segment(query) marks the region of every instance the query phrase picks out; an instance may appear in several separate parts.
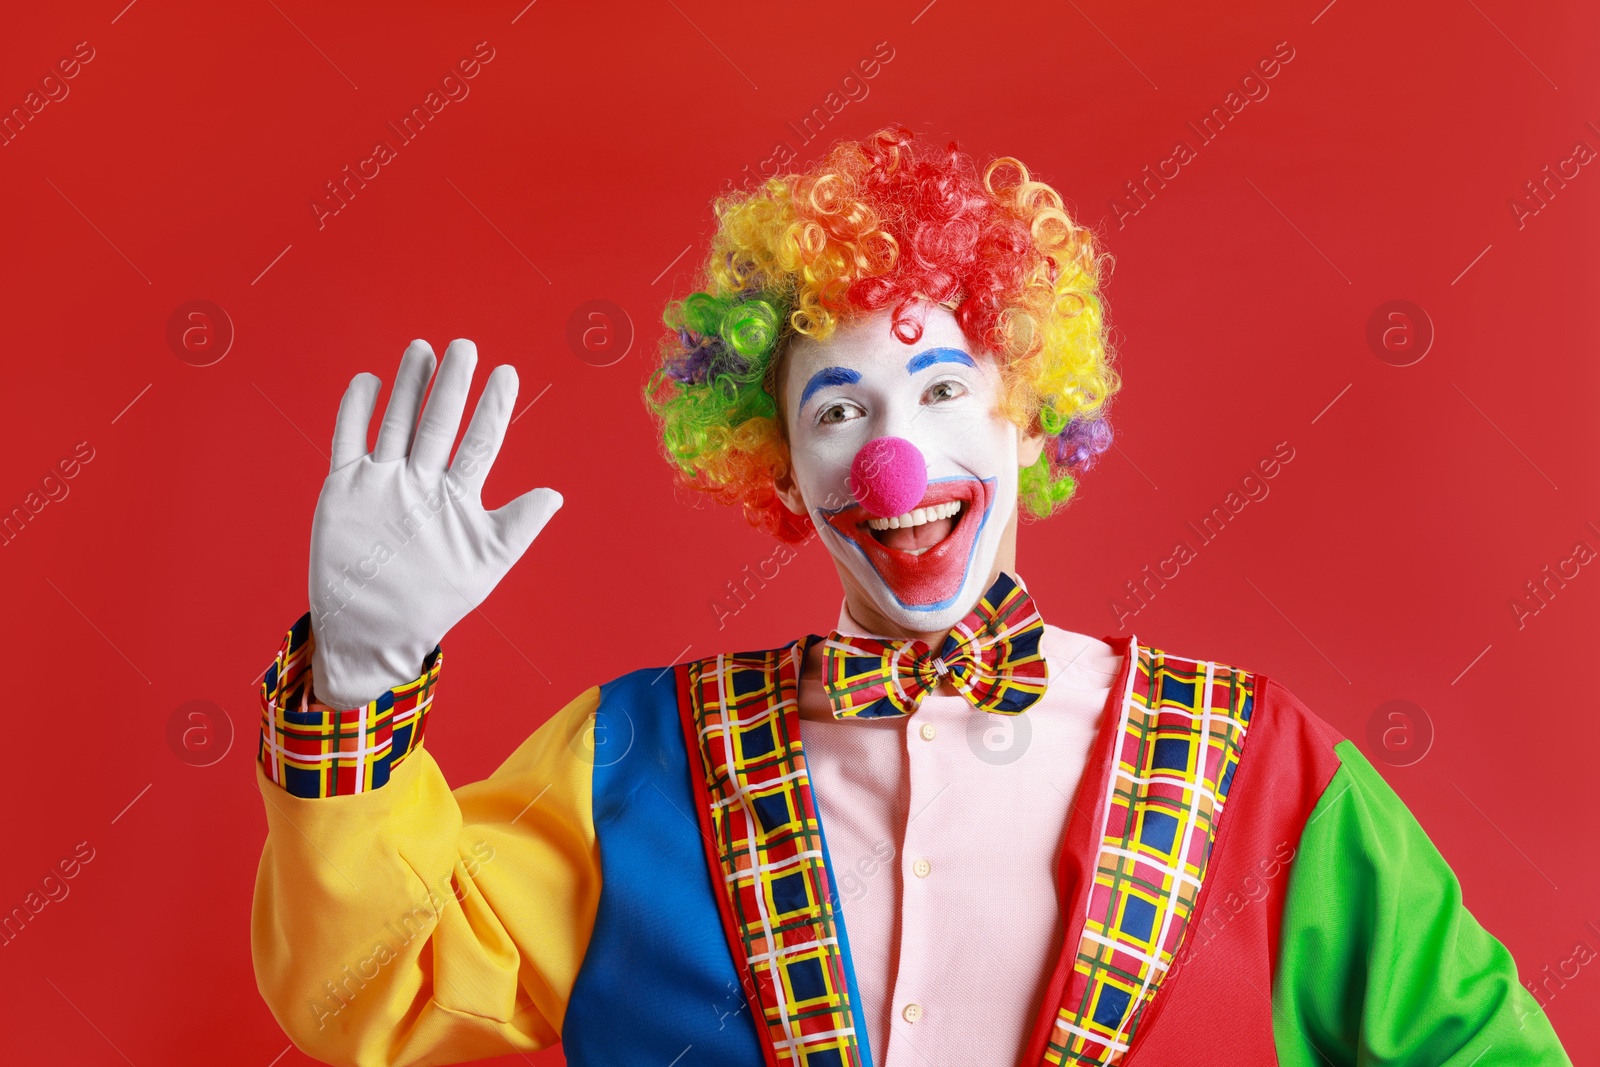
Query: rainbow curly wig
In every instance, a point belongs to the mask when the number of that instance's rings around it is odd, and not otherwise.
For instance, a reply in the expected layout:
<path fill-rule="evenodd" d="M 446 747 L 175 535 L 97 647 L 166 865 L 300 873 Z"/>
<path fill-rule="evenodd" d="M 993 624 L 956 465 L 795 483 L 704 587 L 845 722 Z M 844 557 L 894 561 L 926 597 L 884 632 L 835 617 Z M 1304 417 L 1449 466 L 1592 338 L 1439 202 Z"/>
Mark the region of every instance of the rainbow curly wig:
<path fill-rule="evenodd" d="M 727 193 L 712 204 L 718 223 L 696 292 L 666 305 L 661 360 L 645 388 L 646 403 L 659 421 L 665 452 L 685 485 L 742 508 L 749 522 L 785 541 L 801 541 L 813 533 L 810 518 L 790 513 L 776 495 L 773 475 L 787 464 L 785 431 L 773 384 L 784 346 L 796 333 L 825 340 L 841 322 L 890 307 L 896 336 L 912 344 L 922 335 L 913 305 L 923 299 L 951 307 L 968 341 L 998 359 L 1005 385 L 1005 415 L 1025 430 L 1040 430 L 1050 438 L 1039 462 L 1019 472 L 1022 505 L 1042 518 L 1072 498 L 1079 477 L 1112 443 L 1106 404 L 1118 388 L 1099 289 L 1102 261 L 1090 232 L 1070 219 L 1057 192 L 1012 157 L 998 157 L 982 168 L 953 142 L 940 152 L 903 127 L 888 127 L 861 141 L 838 143 L 806 172 L 770 178 L 753 190 Z"/>

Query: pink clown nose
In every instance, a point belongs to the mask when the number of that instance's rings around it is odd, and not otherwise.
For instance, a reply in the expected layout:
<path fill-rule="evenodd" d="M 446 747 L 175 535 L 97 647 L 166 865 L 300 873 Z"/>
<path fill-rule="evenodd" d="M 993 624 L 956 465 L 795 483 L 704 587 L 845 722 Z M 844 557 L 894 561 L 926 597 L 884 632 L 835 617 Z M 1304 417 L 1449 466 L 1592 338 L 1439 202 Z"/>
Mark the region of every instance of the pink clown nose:
<path fill-rule="evenodd" d="M 898 516 L 912 510 L 922 500 L 927 488 L 927 466 L 923 455 L 913 443 L 902 438 L 886 436 L 873 439 L 862 446 L 852 462 L 850 488 L 863 508 L 878 518 Z"/>

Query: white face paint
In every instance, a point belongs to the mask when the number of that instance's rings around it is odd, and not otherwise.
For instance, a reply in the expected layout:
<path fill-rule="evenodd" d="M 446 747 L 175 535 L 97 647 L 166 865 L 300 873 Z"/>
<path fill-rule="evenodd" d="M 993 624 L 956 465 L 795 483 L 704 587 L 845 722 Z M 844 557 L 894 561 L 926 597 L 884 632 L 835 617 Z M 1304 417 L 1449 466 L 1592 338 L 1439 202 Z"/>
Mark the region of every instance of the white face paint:
<path fill-rule="evenodd" d="M 883 618 L 917 634 L 949 629 L 970 611 L 986 589 L 1017 504 L 1020 433 L 1001 412 L 1002 380 L 992 356 L 975 352 L 948 308 L 925 304 L 922 338 L 909 346 L 891 334 L 892 314 L 886 310 L 850 321 L 821 343 L 801 336 L 791 344 L 783 374 L 793 485 L 838 566 L 854 580 Z M 851 492 L 851 464 L 864 444 L 881 437 L 898 437 L 912 442 L 926 460 L 928 486 L 920 501 L 901 516 L 877 520 Z"/>

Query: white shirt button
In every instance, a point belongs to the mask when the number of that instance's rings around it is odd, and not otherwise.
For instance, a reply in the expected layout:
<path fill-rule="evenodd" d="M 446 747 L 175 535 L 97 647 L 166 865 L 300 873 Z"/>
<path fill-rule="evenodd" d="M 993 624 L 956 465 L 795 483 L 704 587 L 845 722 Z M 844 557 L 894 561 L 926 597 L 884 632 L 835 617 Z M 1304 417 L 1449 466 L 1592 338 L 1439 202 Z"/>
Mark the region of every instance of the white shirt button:
<path fill-rule="evenodd" d="M 924 722 L 920 728 L 920 735 L 922 739 L 930 741 L 934 739 L 937 733 L 937 730 L 934 724 L 930 722 Z"/>
<path fill-rule="evenodd" d="M 922 1016 L 923 1010 L 921 1005 L 913 1002 L 907 1004 L 904 1008 L 902 1014 L 904 1019 L 910 1023 L 916 1023 Z"/>
<path fill-rule="evenodd" d="M 919 878 L 926 878 L 931 872 L 931 862 L 924 858 L 919 858 L 912 864 L 913 873 Z"/>

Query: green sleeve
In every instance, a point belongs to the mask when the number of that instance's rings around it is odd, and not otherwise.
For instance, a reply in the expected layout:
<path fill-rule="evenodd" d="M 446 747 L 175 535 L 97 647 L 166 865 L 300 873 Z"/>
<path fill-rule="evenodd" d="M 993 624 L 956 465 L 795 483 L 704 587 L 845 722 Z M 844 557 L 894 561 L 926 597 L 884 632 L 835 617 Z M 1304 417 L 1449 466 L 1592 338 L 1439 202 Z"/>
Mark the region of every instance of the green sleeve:
<path fill-rule="evenodd" d="M 1382 1065 L 1473 1067 L 1571 1065 L 1546 1017 L 1518 980 L 1512 955 L 1465 909 L 1458 880 L 1409 811 L 1354 745 L 1346 739 L 1336 747 L 1342 762 L 1307 822 L 1288 882 L 1273 1000 L 1275 1042 L 1281 1067 L 1376 1067 Z"/>

